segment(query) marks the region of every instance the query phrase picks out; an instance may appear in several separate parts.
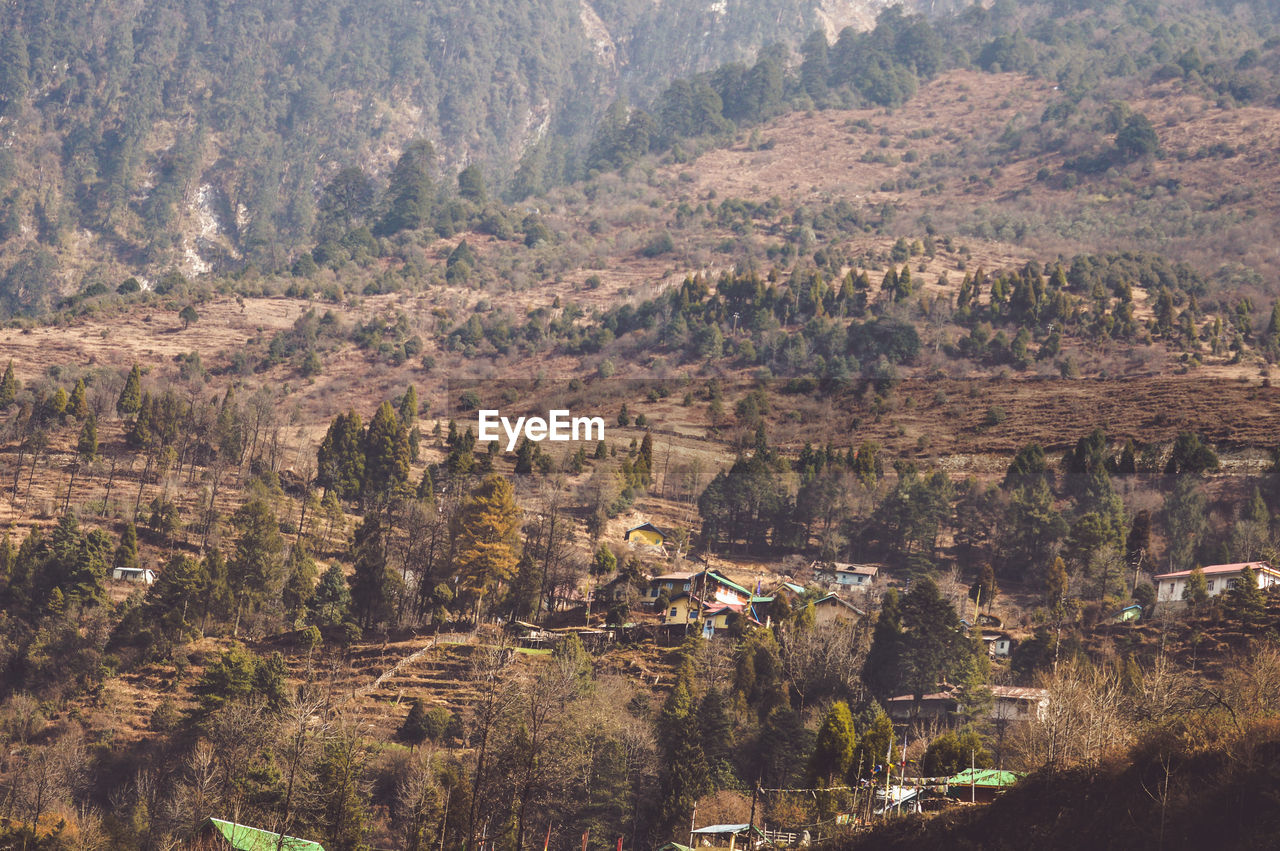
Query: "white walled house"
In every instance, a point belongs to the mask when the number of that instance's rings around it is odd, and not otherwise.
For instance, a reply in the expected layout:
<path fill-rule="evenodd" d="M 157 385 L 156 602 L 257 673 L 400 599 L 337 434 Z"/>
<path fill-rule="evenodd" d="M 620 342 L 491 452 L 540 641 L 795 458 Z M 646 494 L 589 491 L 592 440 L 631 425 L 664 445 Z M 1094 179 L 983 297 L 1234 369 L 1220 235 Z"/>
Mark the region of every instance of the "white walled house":
<path fill-rule="evenodd" d="M 1259 588 L 1264 590 L 1274 585 L 1280 584 L 1280 571 L 1265 562 L 1247 562 L 1206 566 L 1202 570 L 1206 580 L 1208 596 L 1213 597 L 1218 596 L 1233 587 L 1246 567 L 1250 568 L 1254 571 Z M 1156 575 L 1158 602 L 1182 602 L 1187 581 L 1192 572 L 1188 570 Z"/>
<path fill-rule="evenodd" d="M 1014 721 L 1025 722 L 1044 719 L 1050 700 L 1049 690 L 1042 688 L 1003 686 L 990 686 L 993 697 L 993 704 L 988 716 L 990 720 L 1000 722 Z"/>
<path fill-rule="evenodd" d="M 118 567 L 113 569 L 112 574 L 112 579 L 116 580 L 149 585 L 155 582 L 155 575 L 152 570 L 145 568 L 123 567 Z"/>
<path fill-rule="evenodd" d="M 878 573 L 878 567 L 874 565 L 843 563 L 839 562 L 829 563 L 814 562 L 811 566 L 814 570 L 816 581 L 834 591 L 844 591 L 866 588 L 873 583 Z"/>
<path fill-rule="evenodd" d="M 1048 689 L 1040 688 L 994 685 L 990 689 L 993 701 L 987 712 L 987 720 L 999 723 L 1043 720 L 1049 707 L 1050 695 Z M 911 694 L 890 698 L 885 705 L 886 710 L 893 720 L 900 723 L 909 721 L 932 720 L 946 722 L 958 719 L 959 703 L 957 686 L 946 685 L 936 693 L 924 695 L 918 702 Z"/>

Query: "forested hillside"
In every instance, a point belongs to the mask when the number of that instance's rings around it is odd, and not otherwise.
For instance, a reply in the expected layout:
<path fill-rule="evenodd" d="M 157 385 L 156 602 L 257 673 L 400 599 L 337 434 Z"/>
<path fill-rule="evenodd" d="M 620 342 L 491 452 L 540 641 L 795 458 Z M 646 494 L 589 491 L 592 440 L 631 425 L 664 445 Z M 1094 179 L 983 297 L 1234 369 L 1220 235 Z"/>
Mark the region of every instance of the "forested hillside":
<path fill-rule="evenodd" d="M 284 263 L 324 217 L 323 189 L 343 167 L 359 166 L 384 180 L 403 149 L 419 137 L 434 145 L 430 166 L 450 174 L 478 163 L 503 186 L 525 153 L 542 144 L 557 160 L 556 173 L 567 174 L 599 113 L 612 98 L 643 97 L 672 76 L 751 56 L 766 41 L 794 43 L 820 24 L 812 4 L 792 2 L 703 4 L 687 2 L 589 4 L 576 0 L 523 3 L 298 2 L 86 4 L 47 0 L 11 5 L 0 18 L 0 125 L 7 136 L 0 168 L 0 241 L 9 264 L 26 247 L 41 245 L 37 277 L 59 278 L 59 266 L 83 259 L 118 262 L 135 271 L 208 268 L 245 260 L 270 267 Z M 39 309 L 41 298 L 26 298 L 24 310 Z"/>
<path fill-rule="evenodd" d="M 1178 76 L 1236 103 L 1261 103 L 1274 82 L 1273 12 L 1266 3 L 1241 4 L 1235 17 L 1189 2 L 1148 7 L 1141 3 L 1038 4 L 1004 1 L 987 10 L 928 3 L 929 19 L 873 3 L 587 3 L 558 0 L 512 9 L 471 4 L 339 3 L 141 4 L 137 9 L 45 1 L 6 9 L 0 53 L 0 267 L 7 313 L 38 314 L 61 296 L 131 273 L 152 280 L 175 268 L 186 273 L 281 268 L 327 237 L 360 240 L 365 218 L 376 236 L 392 236 L 406 225 L 428 220 L 446 234 L 455 215 L 420 211 L 407 219 L 386 216 L 406 196 L 446 211 L 465 188 L 454 184 L 460 170 L 485 178 L 492 197 L 521 198 L 655 153 L 683 162 L 707 145 L 790 109 L 906 104 L 921 84 L 948 67 L 1027 72 L 1055 82 L 1066 95 L 1045 126 L 1032 133 L 1025 116 L 1005 127 L 1004 147 L 1072 152 L 1071 179 L 1102 173 L 1142 153 L 1151 142 L 1139 123 L 1115 150 L 1088 144 L 1096 127 L 1126 124 L 1123 102 L 1137 85 Z M 1097 20 L 1113 34 L 1103 42 L 1093 36 Z"/>
<path fill-rule="evenodd" d="M 1072 831 L 1105 797 L 1130 838 L 1191 827 L 1200 777 L 1210 782 L 1225 844 L 1231 815 L 1275 804 L 1245 795 L 1247 784 L 1272 782 L 1280 612 L 1269 566 L 1280 562 L 1280 291 L 1273 234 L 1280 225 L 1280 41 L 1272 5 L 1115 0 L 907 9 L 832 3 L 274 4 L 270 3 L 6 6 L 0 84 L 0 716 L 0 848 L 96 851 L 192 848 L 214 817 L 322 842 L 327 850 L 656 848 L 702 825 L 752 823 L 838 849 L 860 840 L 886 782 L 994 765 L 1034 776 L 989 812 L 907 821 L 867 840 L 931 845 L 1105 842 L 1106 825 Z M 604 423 L 603 437 L 481 439 L 480 408 L 518 419 L 563 409 Z M 1165 571 L 1185 571 L 1182 589 L 1155 599 Z"/>

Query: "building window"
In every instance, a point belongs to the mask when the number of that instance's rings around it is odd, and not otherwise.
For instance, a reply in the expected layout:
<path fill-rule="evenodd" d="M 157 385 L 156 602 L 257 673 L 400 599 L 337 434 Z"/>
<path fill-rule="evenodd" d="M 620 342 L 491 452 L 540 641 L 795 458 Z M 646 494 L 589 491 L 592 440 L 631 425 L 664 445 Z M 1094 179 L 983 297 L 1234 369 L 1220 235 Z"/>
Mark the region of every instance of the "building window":
<path fill-rule="evenodd" d="M 683 585 L 683 590 L 685 591 L 689 591 L 690 589 L 690 583 L 686 581 Z"/>
<path fill-rule="evenodd" d="M 1225 586 L 1226 590 L 1232 590 L 1236 588 L 1238 584 L 1238 580 L 1234 579 L 1228 579 Z"/>
<path fill-rule="evenodd" d="M 1210 593 L 1215 590 L 1215 580 L 1209 580 L 1207 583 L 1207 589 Z"/>
<path fill-rule="evenodd" d="M 677 608 L 673 606 L 670 610 L 669 617 L 674 618 L 677 616 Z"/>

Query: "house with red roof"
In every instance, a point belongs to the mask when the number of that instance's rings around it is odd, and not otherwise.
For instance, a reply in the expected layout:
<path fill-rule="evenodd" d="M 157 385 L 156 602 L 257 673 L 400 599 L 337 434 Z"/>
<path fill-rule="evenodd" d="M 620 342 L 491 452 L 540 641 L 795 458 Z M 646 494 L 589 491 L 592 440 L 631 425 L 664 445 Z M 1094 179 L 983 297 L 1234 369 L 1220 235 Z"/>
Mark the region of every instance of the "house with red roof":
<path fill-rule="evenodd" d="M 1202 569 L 1205 577 L 1209 597 L 1218 596 L 1233 587 L 1239 580 L 1244 569 L 1251 568 L 1256 576 L 1258 587 L 1264 590 L 1272 586 L 1280 584 L 1280 571 L 1265 562 L 1257 561 L 1252 562 L 1225 564 L 1207 566 Z M 1155 579 L 1157 583 L 1157 601 L 1163 603 L 1182 602 L 1187 581 L 1193 571 L 1187 570 L 1156 575 Z"/>

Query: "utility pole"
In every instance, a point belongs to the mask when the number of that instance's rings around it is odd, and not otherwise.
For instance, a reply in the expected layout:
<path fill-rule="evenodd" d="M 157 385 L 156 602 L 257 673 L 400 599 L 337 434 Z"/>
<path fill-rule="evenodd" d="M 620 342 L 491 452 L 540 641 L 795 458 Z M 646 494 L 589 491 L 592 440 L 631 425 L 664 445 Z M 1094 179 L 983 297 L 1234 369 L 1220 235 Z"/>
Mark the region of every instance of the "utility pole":
<path fill-rule="evenodd" d="M 889 795 L 889 788 L 892 771 L 892 754 L 894 735 L 891 727 L 885 767 L 885 786 L 884 790 L 885 804 L 884 808 L 881 815 L 887 820 Z"/>
<path fill-rule="evenodd" d="M 900 816 L 901 810 L 903 791 L 905 787 L 905 771 L 909 746 L 909 738 L 904 737 L 903 756 L 903 760 L 900 764 L 899 777 L 900 779 L 898 796 L 895 808 Z"/>
<path fill-rule="evenodd" d="M 853 797 L 853 805 L 852 809 L 856 820 L 860 811 L 860 798 L 859 794 L 861 785 L 861 770 L 863 762 L 863 753 L 859 748 L 859 761 L 857 771 L 854 776 Z"/>

